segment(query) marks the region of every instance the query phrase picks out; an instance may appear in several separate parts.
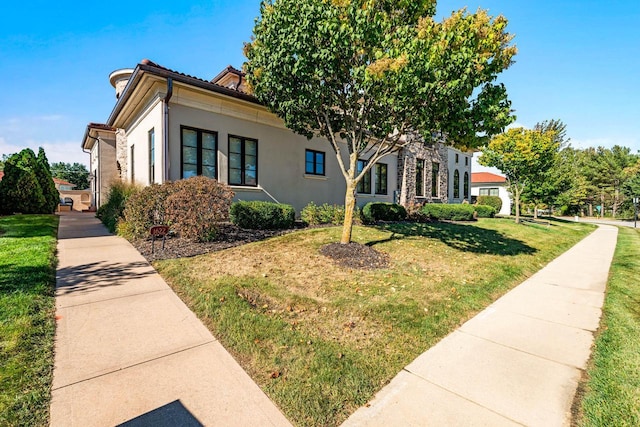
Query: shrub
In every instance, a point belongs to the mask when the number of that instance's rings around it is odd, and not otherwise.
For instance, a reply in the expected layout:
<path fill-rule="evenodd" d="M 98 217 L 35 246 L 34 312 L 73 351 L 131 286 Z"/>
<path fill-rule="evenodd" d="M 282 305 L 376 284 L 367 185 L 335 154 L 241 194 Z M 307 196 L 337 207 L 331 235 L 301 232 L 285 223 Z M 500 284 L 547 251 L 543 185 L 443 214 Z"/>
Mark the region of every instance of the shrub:
<path fill-rule="evenodd" d="M 240 201 L 232 204 L 230 211 L 231 222 L 239 227 L 249 229 L 285 229 L 293 226 L 295 218 L 295 209 L 290 205 L 261 201 Z"/>
<path fill-rule="evenodd" d="M 484 218 L 492 218 L 495 216 L 496 212 L 495 208 L 491 206 L 483 205 L 474 205 L 473 208 L 474 208 L 476 213 L 477 213 L 477 217 Z"/>
<path fill-rule="evenodd" d="M 502 205 L 502 200 L 499 196 L 495 196 L 482 195 L 477 197 L 476 202 L 477 205 L 483 205 L 490 206 L 494 208 L 496 213 L 500 212 Z"/>
<path fill-rule="evenodd" d="M 126 202 L 126 206 L 123 212 L 123 219 L 118 223 L 117 230 L 119 235 L 128 238 L 142 238 L 147 236 L 150 228 L 154 225 L 170 225 L 166 213 L 166 199 L 177 190 L 177 186 L 171 182 L 166 182 L 162 184 L 155 184 L 143 188 L 129 197 Z"/>
<path fill-rule="evenodd" d="M 407 219 L 412 222 L 422 223 L 429 222 L 429 218 L 422 212 L 423 203 L 414 203 L 410 202 L 406 205 L 407 215 Z"/>
<path fill-rule="evenodd" d="M 133 184 L 121 182 L 114 182 L 111 186 L 105 203 L 101 205 L 96 214 L 96 218 L 97 216 L 111 232 L 115 232 L 118 221 L 122 219 L 126 201 L 133 194 L 139 190 L 139 187 Z"/>
<path fill-rule="evenodd" d="M 429 219 L 438 220 L 467 221 L 474 220 L 474 206 L 467 204 L 425 204 L 422 209 L 423 214 L 426 215 Z"/>
<path fill-rule="evenodd" d="M 166 199 L 165 210 L 165 221 L 183 237 L 200 241 L 212 241 L 216 236 L 219 223 L 229 219 L 229 211 L 234 194 L 228 185 L 220 183 L 216 180 L 202 176 L 198 176 L 173 183 L 170 193 Z M 159 192 L 158 197 L 162 197 L 163 192 Z"/>
<path fill-rule="evenodd" d="M 370 202 L 364 206 L 361 212 L 361 216 L 363 223 L 368 224 L 374 223 L 378 221 L 400 221 L 406 219 L 407 215 L 405 208 L 401 205 L 392 203 L 380 202 Z"/>
<path fill-rule="evenodd" d="M 329 224 L 339 225 L 343 223 L 345 214 L 344 206 L 336 205 L 330 205 L 326 203 L 319 206 L 312 202 L 310 202 L 301 212 L 301 220 L 310 225 Z"/>

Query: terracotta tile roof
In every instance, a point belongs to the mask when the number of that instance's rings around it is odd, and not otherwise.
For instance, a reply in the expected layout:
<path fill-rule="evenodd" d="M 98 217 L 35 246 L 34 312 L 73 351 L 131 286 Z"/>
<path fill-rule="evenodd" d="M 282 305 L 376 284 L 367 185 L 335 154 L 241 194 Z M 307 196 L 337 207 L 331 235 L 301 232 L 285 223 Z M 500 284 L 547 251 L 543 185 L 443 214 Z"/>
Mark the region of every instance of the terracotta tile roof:
<path fill-rule="evenodd" d="M 54 177 L 53 176 L 53 180 L 56 185 L 70 185 L 75 187 L 75 184 L 73 184 L 67 181 Z"/>
<path fill-rule="evenodd" d="M 471 174 L 471 183 L 506 183 L 506 177 L 487 172 L 475 172 Z"/>
<path fill-rule="evenodd" d="M 2 171 L 0 171 L 0 181 L 1 181 L 4 175 L 4 172 Z"/>

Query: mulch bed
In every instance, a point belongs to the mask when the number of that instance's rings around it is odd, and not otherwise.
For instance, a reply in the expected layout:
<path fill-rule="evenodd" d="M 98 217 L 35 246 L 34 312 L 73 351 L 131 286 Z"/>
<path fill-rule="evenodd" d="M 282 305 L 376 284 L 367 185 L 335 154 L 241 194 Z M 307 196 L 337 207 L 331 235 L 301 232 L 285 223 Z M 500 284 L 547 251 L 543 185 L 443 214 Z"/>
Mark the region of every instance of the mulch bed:
<path fill-rule="evenodd" d="M 389 265 L 389 255 L 378 251 L 369 246 L 353 242 L 346 244 L 336 243 L 332 243 L 325 245 L 320 248 L 320 253 L 325 256 L 331 259 L 339 265 L 344 267 L 358 269 L 375 269 L 384 268 Z"/>

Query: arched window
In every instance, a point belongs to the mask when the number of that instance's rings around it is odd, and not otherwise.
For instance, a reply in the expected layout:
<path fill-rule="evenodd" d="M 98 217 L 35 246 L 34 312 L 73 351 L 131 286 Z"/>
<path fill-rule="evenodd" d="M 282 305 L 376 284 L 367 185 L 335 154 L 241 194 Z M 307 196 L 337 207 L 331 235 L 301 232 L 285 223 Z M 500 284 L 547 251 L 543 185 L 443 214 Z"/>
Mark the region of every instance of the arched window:
<path fill-rule="evenodd" d="M 454 199 L 456 199 L 460 197 L 460 186 L 459 179 L 460 179 L 458 170 L 454 170 L 453 185 L 453 195 Z"/>
<path fill-rule="evenodd" d="M 463 189 L 465 199 L 468 199 L 469 195 L 469 176 L 468 172 L 465 171 L 464 176 L 464 181 L 463 186 L 464 184 L 464 191 Z"/>

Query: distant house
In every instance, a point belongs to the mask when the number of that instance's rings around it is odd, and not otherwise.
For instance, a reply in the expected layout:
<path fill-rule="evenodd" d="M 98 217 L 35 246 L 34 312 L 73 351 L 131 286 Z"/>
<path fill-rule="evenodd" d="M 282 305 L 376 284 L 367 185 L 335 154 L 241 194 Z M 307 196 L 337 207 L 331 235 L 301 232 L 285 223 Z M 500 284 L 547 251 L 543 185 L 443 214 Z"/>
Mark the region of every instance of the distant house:
<path fill-rule="evenodd" d="M 475 172 L 471 174 L 471 192 L 472 196 L 482 196 L 480 195 L 496 196 L 500 197 L 502 201 L 502 207 L 499 214 L 504 215 L 510 215 L 511 211 L 511 196 L 508 190 L 506 177 L 487 172 Z"/>
<path fill-rule="evenodd" d="M 68 182 L 64 180 L 57 178 L 54 177 L 53 179 L 56 189 L 60 191 L 66 191 L 73 190 L 76 185 Z"/>
<path fill-rule="evenodd" d="M 283 121 L 258 102 L 246 89 L 244 75 L 241 71 L 229 66 L 211 80 L 204 80 L 166 68 L 145 59 L 133 69 L 123 69 L 112 72 L 109 79 L 116 91 L 116 103 L 106 123 L 89 123 L 82 142 L 82 149 L 90 155 L 92 205 L 98 208 L 104 201 L 111 184 L 117 180 L 147 185 L 202 175 L 211 177 L 231 186 L 238 200 L 267 200 L 291 204 L 298 212 L 310 202 L 344 204 L 345 183 L 334 153 L 323 138 L 306 139 L 286 128 Z M 399 152 L 388 155 L 375 165 L 357 187 L 357 203 L 361 206 L 370 201 L 383 201 L 459 203 L 469 198 L 471 154 L 455 150 L 438 142 L 417 142 Z M 360 169 L 369 160 L 365 157 L 357 161 Z M 348 153 L 346 149 L 342 152 L 346 162 Z"/>

